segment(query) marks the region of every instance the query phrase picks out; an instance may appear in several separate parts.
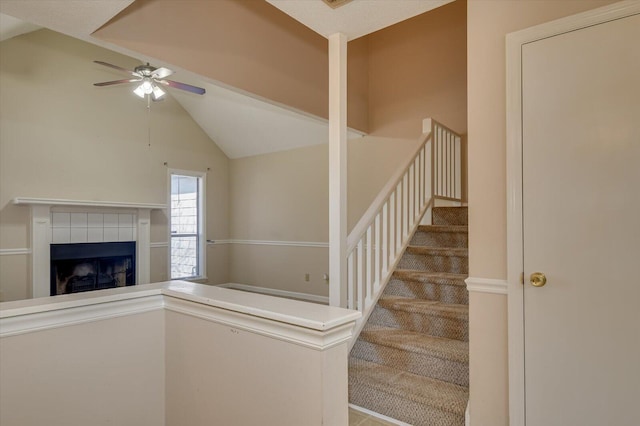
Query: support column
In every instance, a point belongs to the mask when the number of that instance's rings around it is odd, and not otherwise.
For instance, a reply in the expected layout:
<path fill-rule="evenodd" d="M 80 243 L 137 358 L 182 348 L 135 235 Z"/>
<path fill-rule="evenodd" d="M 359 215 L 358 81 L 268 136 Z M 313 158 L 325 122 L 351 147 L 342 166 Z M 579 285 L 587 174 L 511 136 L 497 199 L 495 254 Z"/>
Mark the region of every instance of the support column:
<path fill-rule="evenodd" d="M 347 306 L 347 211 L 347 38 L 345 34 L 337 33 L 328 37 L 329 47 L 329 272 L 329 291 L 330 305 L 343 307 Z"/>

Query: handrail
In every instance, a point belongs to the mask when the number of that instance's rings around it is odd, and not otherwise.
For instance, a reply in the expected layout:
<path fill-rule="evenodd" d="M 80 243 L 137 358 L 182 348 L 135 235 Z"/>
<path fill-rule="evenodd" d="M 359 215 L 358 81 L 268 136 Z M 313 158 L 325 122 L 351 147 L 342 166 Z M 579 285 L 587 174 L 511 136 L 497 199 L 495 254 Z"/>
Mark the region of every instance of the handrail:
<path fill-rule="evenodd" d="M 432 119 L 426 119 L 424 124 L 428 131 L 422 135 L 420 144 L 413 152 L 407 165 L 396 172 L 382 189 L 347 238 L 347 307 L 362 312 L 362 316 L 356 323 L 352 345 L 365 324 L 423 216 L 434 203 L 435 199 L 462 201 L 462 140 L 461 136 Z"/>

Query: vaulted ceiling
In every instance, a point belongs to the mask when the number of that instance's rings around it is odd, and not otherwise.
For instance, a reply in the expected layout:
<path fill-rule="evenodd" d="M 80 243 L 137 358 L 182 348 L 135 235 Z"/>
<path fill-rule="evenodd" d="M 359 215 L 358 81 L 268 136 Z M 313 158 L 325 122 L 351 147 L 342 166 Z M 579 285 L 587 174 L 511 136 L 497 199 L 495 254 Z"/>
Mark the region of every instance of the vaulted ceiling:
<path fill-rule="evenodd" d="M 239 89 L 185 69 L 181 63 L 168 63 L 152 56 L 148 51 L 136 50 L 95 37 L 93 33 L 133 4 L 134 0 L 0 0 L 0 41 L 43 27 L 107 48 L 157 66 L 163 66 L 176 70 L 178 74 L 175 79 L 207 88 L 207 94 L 201 97 L 175 91 L 170 92 L 173 96 L 225 153 L 230 158 L 237 158 L 327 142 L 328 128 L 326 119 L 245 90 Z M 351 40 L 448 3 L 453 0 L 353 0 L 334 10 L 322 0 L 265 0 L 325 38 L 334 32 L 344 32 Z M 176 26 L 170 31 L 197 31 L 187 25 Z M 363 134 L 351 129 L 349 136 L 356 137 Z M 184 8 L 189 6 L 189 1 L 183 1 Z M 156 0 L 144 0 L 148 3 Z"/>

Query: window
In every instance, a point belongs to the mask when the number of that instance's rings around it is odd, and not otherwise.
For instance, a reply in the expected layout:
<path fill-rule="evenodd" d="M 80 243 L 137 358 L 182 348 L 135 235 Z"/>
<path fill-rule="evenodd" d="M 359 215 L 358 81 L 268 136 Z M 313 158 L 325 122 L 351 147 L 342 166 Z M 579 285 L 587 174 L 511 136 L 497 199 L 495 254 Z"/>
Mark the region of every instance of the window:
<path fill-rule="evenodd" d="M 170 279 L 192 279 L 205 277 L 204 228 L 204 174 L 181 171 L 170 171 Z"/>

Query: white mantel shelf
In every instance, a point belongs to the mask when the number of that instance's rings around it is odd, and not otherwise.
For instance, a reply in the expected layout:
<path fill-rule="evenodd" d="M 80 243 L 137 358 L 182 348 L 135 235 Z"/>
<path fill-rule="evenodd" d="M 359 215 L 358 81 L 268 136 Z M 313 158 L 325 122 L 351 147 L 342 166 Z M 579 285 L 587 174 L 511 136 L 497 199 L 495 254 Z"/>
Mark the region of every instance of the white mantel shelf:
<path fill-rule="evenodd" d="M 60 206 L 77 206 L 92 207 L 115 208 L 144 209 L 156 210 L 157 209 L 167 209 L 167 204 L 141 203 L 124 202 L 110 201 L 81 200 L 61 199 L 32 198 L 28 197 L 17 197 L 12 200 L 13 205 L 37 205 Z"/>

